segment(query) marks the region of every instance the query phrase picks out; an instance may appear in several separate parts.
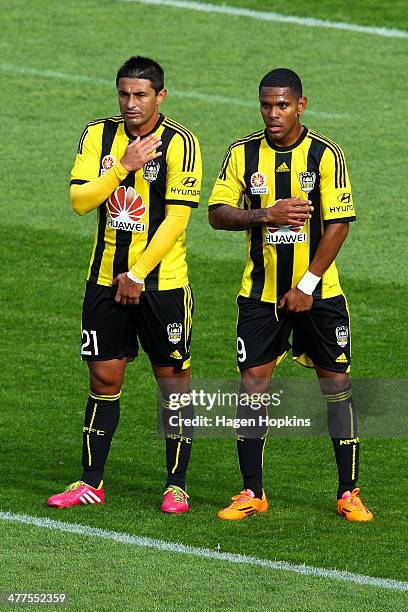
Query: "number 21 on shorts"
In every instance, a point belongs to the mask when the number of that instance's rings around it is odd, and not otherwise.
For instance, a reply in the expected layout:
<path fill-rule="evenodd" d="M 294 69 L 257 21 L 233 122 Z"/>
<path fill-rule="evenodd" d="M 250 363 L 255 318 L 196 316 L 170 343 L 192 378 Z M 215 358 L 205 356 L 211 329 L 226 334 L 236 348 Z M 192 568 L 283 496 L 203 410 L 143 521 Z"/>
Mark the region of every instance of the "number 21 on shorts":
<path fill-rule="evenodd" d="M 92 330 L 88 331 L 84 329 L 82 331 L 82 338 L 81 355 L 90 356 L 97 356 L 99 353 L 98 346 L 96 330 Z"/>
<path fill-rule="evenodd" d="M 245 347 L 245 343 L 241 337 L 237 337 L 237 358 L 239 363 L 241 363 L 245 361 L 247 356 Z"/>

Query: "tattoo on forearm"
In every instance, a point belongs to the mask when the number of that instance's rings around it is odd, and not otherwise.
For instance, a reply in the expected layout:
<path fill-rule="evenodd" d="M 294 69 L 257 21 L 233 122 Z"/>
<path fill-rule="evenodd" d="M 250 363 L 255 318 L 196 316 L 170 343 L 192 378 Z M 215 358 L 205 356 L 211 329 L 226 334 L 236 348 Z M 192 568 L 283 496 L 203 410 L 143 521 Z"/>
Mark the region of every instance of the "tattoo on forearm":
<path fill-rule="evenodd" d="M 211 223 L 215 228 L 219 229 L 235 231 L 240 230 L 244 230 L 261 225 L 267 215 L 267 209 L 244 210 L 232 207 L 233 206 L 224 205 L 210 212 L 210 219 Z"/>

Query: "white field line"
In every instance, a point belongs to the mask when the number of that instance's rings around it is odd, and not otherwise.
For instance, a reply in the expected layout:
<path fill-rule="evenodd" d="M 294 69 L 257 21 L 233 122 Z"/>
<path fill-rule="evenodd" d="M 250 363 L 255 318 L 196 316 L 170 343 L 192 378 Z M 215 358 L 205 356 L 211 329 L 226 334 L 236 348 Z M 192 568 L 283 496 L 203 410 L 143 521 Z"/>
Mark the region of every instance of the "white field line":
<path fill-rule="evenodd" d="M 115 92 L 115 79 L 110 80 L 86 75 L 73 74 L 50 70 L 46 70 L 20 66 L 7 63 L 0 63 L 0 72 L 12 75 L 35 76 L 42 78 L 57 79 L 71 82 L 86 83 L 110 88 Z M 206 94 L 192 91 L 184 91 L 171 88 L 169 92 L 171 96 L 195 100 L 209 104 L 226 105 L 256 110 L 260 106 L 256 101 L 252 102 L 230 97 L 224 96 Z M 318 117 L 324 119 L 335 119 L 350 118 L 350 114 L 319 111 L 307 110 L 305 114 Z"/>
<path fill-rule="evenodd" d="M 408 38 L 408 31 L 390 28 L 370 26 L 364 26 L 356 24 L 339 22 L 334 22 L 326 20 L 279 14 L 280 13 L 258 11 L 245 8 L 234 7 L 226 5 L 219 5 L 183 0 L 122 0 L 124 1 L 152 5 L 165 6 L 183 9 L 237 16 L 246 17 L 262 21 L 288 23 L 302 26 L 334 29 L 393 38 Z"/>
<path fill-rule="evenodd" d="M 286 571 L 302 575 L 355 583 L 365 586 L 374 587 L 402 592 L 408 591 L 408 583 L 391 579 L 377 578 L 345 571 L 335 570 L 303 565 L 298 565 L 287 562 L 275 561 L 237 554 L 217 552 L 206 548 L 202 548 L 145 537 L 133 536 L 125 533 L 110 531 L 78 524 L 59 521 L 51 519 L 0 511 L 0 520 L 16 523 L 30 525 L 51 530 L 98 538 L 123 544 L 198 557 L 238 564 L 257 566 L 276 571 Z"/>

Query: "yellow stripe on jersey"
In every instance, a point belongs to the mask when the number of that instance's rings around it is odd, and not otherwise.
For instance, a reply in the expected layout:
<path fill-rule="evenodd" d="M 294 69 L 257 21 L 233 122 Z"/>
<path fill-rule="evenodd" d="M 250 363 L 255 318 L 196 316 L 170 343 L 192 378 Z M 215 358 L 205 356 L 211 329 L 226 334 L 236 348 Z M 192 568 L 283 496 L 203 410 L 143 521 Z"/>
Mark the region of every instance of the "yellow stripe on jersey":
<path fill-rule="evenodd" d="M 225 181 L 226 169 L 231 158 L 232 149 L 248 141 L 256 139 L 261 139 L 263 136 L 263 130 L 259 130 L 245 137 L 234 142 L 228 149 L 223 161 L 221 169 L 219 176 L 220 180 L 222 177 Z"/>
<path fill-rule="evenodd" d="M 191 212 L 191 207 L 169 204 L 165 208 L 165 218 L 155 234 L 149 244 L 138 258 L 135 265 L 129 260 L 130 270 L 134 276 L 140 279 L 145 279 L 148 274 L 162 261 L 171 253 L 176 242 L 180 239 L 184 240 L 184 234 L 187 227 Z"/>
<path fill-rule="evenodd" d="M 293 249 L 292 287 L 296 286 L 308 268 L 310 260 L 310 248 L 311 244 L 310 237 L 311 228 L 310 221 L 307 220 L 300 233 L 308 236 L 309 240 L 296 243 L 296 248 Z M 307 138 L 303 148 L 298 150 L 296 148 L 292 153 L 292 165 L 295 167 L 302 164 L 304 156 L 309 154 L 310 148 L 312 141 Z M 295 172 L 291 172 L 291 193 L 299 195 L 302 200 L 308 200 L 308 194 L 303 191 L 299 193 L 299 175 Z M 299 155 L 301 159 L 297 159 Z"/>
<path fill-rule="evenodd" d="M 333 152 L 336 162 L 335 187 L 338 188 L 345 188 L 347 183 L 346 178 L 346 167 L 345 162 L 344 155 L 340 147 L 335 143 L 327 138 L 312 130 L 309 131 L 310 136 L 326 144 L 329 149 Z"/>
<path fill-rule="evenodd" d="M 167 181 L 165 195 L 168 204 L 185 202 L 194 207 L 198 205 L 198 199 L 200 195 L 202 172 L 200 149 L 198 141 L 192 133 L 175 122 L 166 118 L 163 122 L 163 128 L 174 136 L 168 146 L 166 160 L 168 168 L 167 173 Z M 175 160 L 179 160 L 177 164 L 173 163 L 169 163 L 169 158 Z"/>
<path fill-rule="evenodd" d="M 116 238 L 117 232 L 112 230 L 108 225 L 105 225 L 104 236 L 104 243 L 105 245 L 103 257 L 100 266 L 99 270 L 99 274 L 97 278 L 97 283 L 102 285 L 106 284 L 106 279 L 110 278 L 113 279 L 116 275 L 114 275 L 114 258 L 116 250 Z"/>
<path fill-rule="evenodd" d="M 276 249 L 270 247 L 266 240 L 268 239 L 266 237 L 269 233 L 269 228 L 266 226 L 262 226 L 263 240 L 263 256 L 265 271 L 265 278 L 262 295 L 272 295 L 276 294 L 277 288 L 277 278 L 275 274 L 267 274 L 266 270 L 275 270 L 277 265 L 277 258 Z M 256 138 L 262 137 L 262 141 L 259 150 L 259 161 L 258 168 L 259 172 L 266 176 L 270 173 L 270 165 L 271 161 L 270 150 L 266 142 L 263 137 L 263 132 L 259 133 Z M 262 202 L 262 207 L 268 207 L 273 205 L 276 199 L 274 187 L 271 186 L 271 193 L 266 194 L 267 198 L 265 202 Z"/>
<path fill-rule="evenodd" d="M 89 122 L 83 132 L 79 141 L 78 148 L 78 153 L 82 153 L 82 149 L 85 138 L 88 132 L 88 130 L 90 126 L 94 126 L 99 124 L 102 125 L 107 120 L 105 119 L 99 119 L 97 120 L 93 120 Z M 124 119 L 120 116 L 114 116 L 110 118 L 111 121 L 119 123 L 120 122 Z"/>
<path fill-rule="evenodd" d="M 129 250 L 128 265 L 129 270 L 136 265 L 138 259 L 146 250 L 148 243 L 148 232 L 145 231 L 141 233 L 133 232 Z M 135 189 L 137 194 L 141 196 L 144 202 L 148 202 L 150 193 L 150 185 L 143 177 L 143 168 L 136 172 L 135 179 Z"/>
<path fill-rule="evenodd" d="M 247 263 L 243 274 L 240 294 L 243 295 L 248 296 L 251 294 L 253 285 L 252 278 L 252 273 L 254 268 L 254 264 L 250 256 L 250 249 L 251 243 L 248 234 L 250 231 L 249 229 L 247 232 Z M 247 200 L 246 195 L 244 200 Z"/>
<path fill-rule="evenodd" d="M 163 124 L 165 127 L 167 126 L 175 130 L 183 139 L 185 144 L 185 148 L 183 158 L 182 172 L 191 172 L 194 170 L 196 158 L 196 145 L 192 133 L 181 125 L 167 117 L 164 120 Z"/>
<path fill-rule="evenodd" d="M 98 244 L 98 232 L 96 231 L 94 239 L 93 246 L 89 263 L 88 267 L 87 278 L 88 279 L 90 278 L 92 265 L 93 262 L 95 257 L 96 248 Z M 97 212 L 97 227 L 99 226 L 100 218 L 100 210 L 98 207 Z"/>

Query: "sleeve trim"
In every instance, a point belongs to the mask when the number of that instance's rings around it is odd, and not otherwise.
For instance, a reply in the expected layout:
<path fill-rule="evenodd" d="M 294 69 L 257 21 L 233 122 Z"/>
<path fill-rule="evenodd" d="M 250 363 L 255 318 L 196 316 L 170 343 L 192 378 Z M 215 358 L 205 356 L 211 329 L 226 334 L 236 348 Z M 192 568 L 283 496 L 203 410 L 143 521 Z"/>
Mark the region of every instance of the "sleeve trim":
<path fill-rule="evenodd" d="M 173 200 L 166 199 L 166 204 L 177 205 L 181 205 L 188 206 L 192 208 L 198 208 L 199 204 L 196 202 L 187 201 Z"/>
<path fill-rule="evenodd" d="M 325 225 L 326 224 L 341 223 L 347 223 L 351 222 L 356 221 L 356 217 L 354 216 L 352 217 L 346 217 L 335 219 L 324 220 Z"/>
<path fill-rule="evenodd" d="M 238 205 L 239 206 L 235 206 L 232 204 L 224 202 L 218 202 L 220 203 L 210 204 L 208 205 L 208 209 L 211 210 L 218 208 L 222 206 L 226 206 L 230 207 L 234 209 L 240 209 L 242 208 Z"/>
<path fill-rule="evenodd" d="M 90 182 L 87 180 L 77 179 L 73 179 L 70 181 L 70 185 L 72 185 L 76 184 L 80 185 Z"/>
<path fill-rule="evenodd" d="M 210 204 L 208 207 L 208 209 L 209 211 L 214 210 L 218 208 L 226 205 L 227 204 L 220 203 L 218 204 Z"/>

